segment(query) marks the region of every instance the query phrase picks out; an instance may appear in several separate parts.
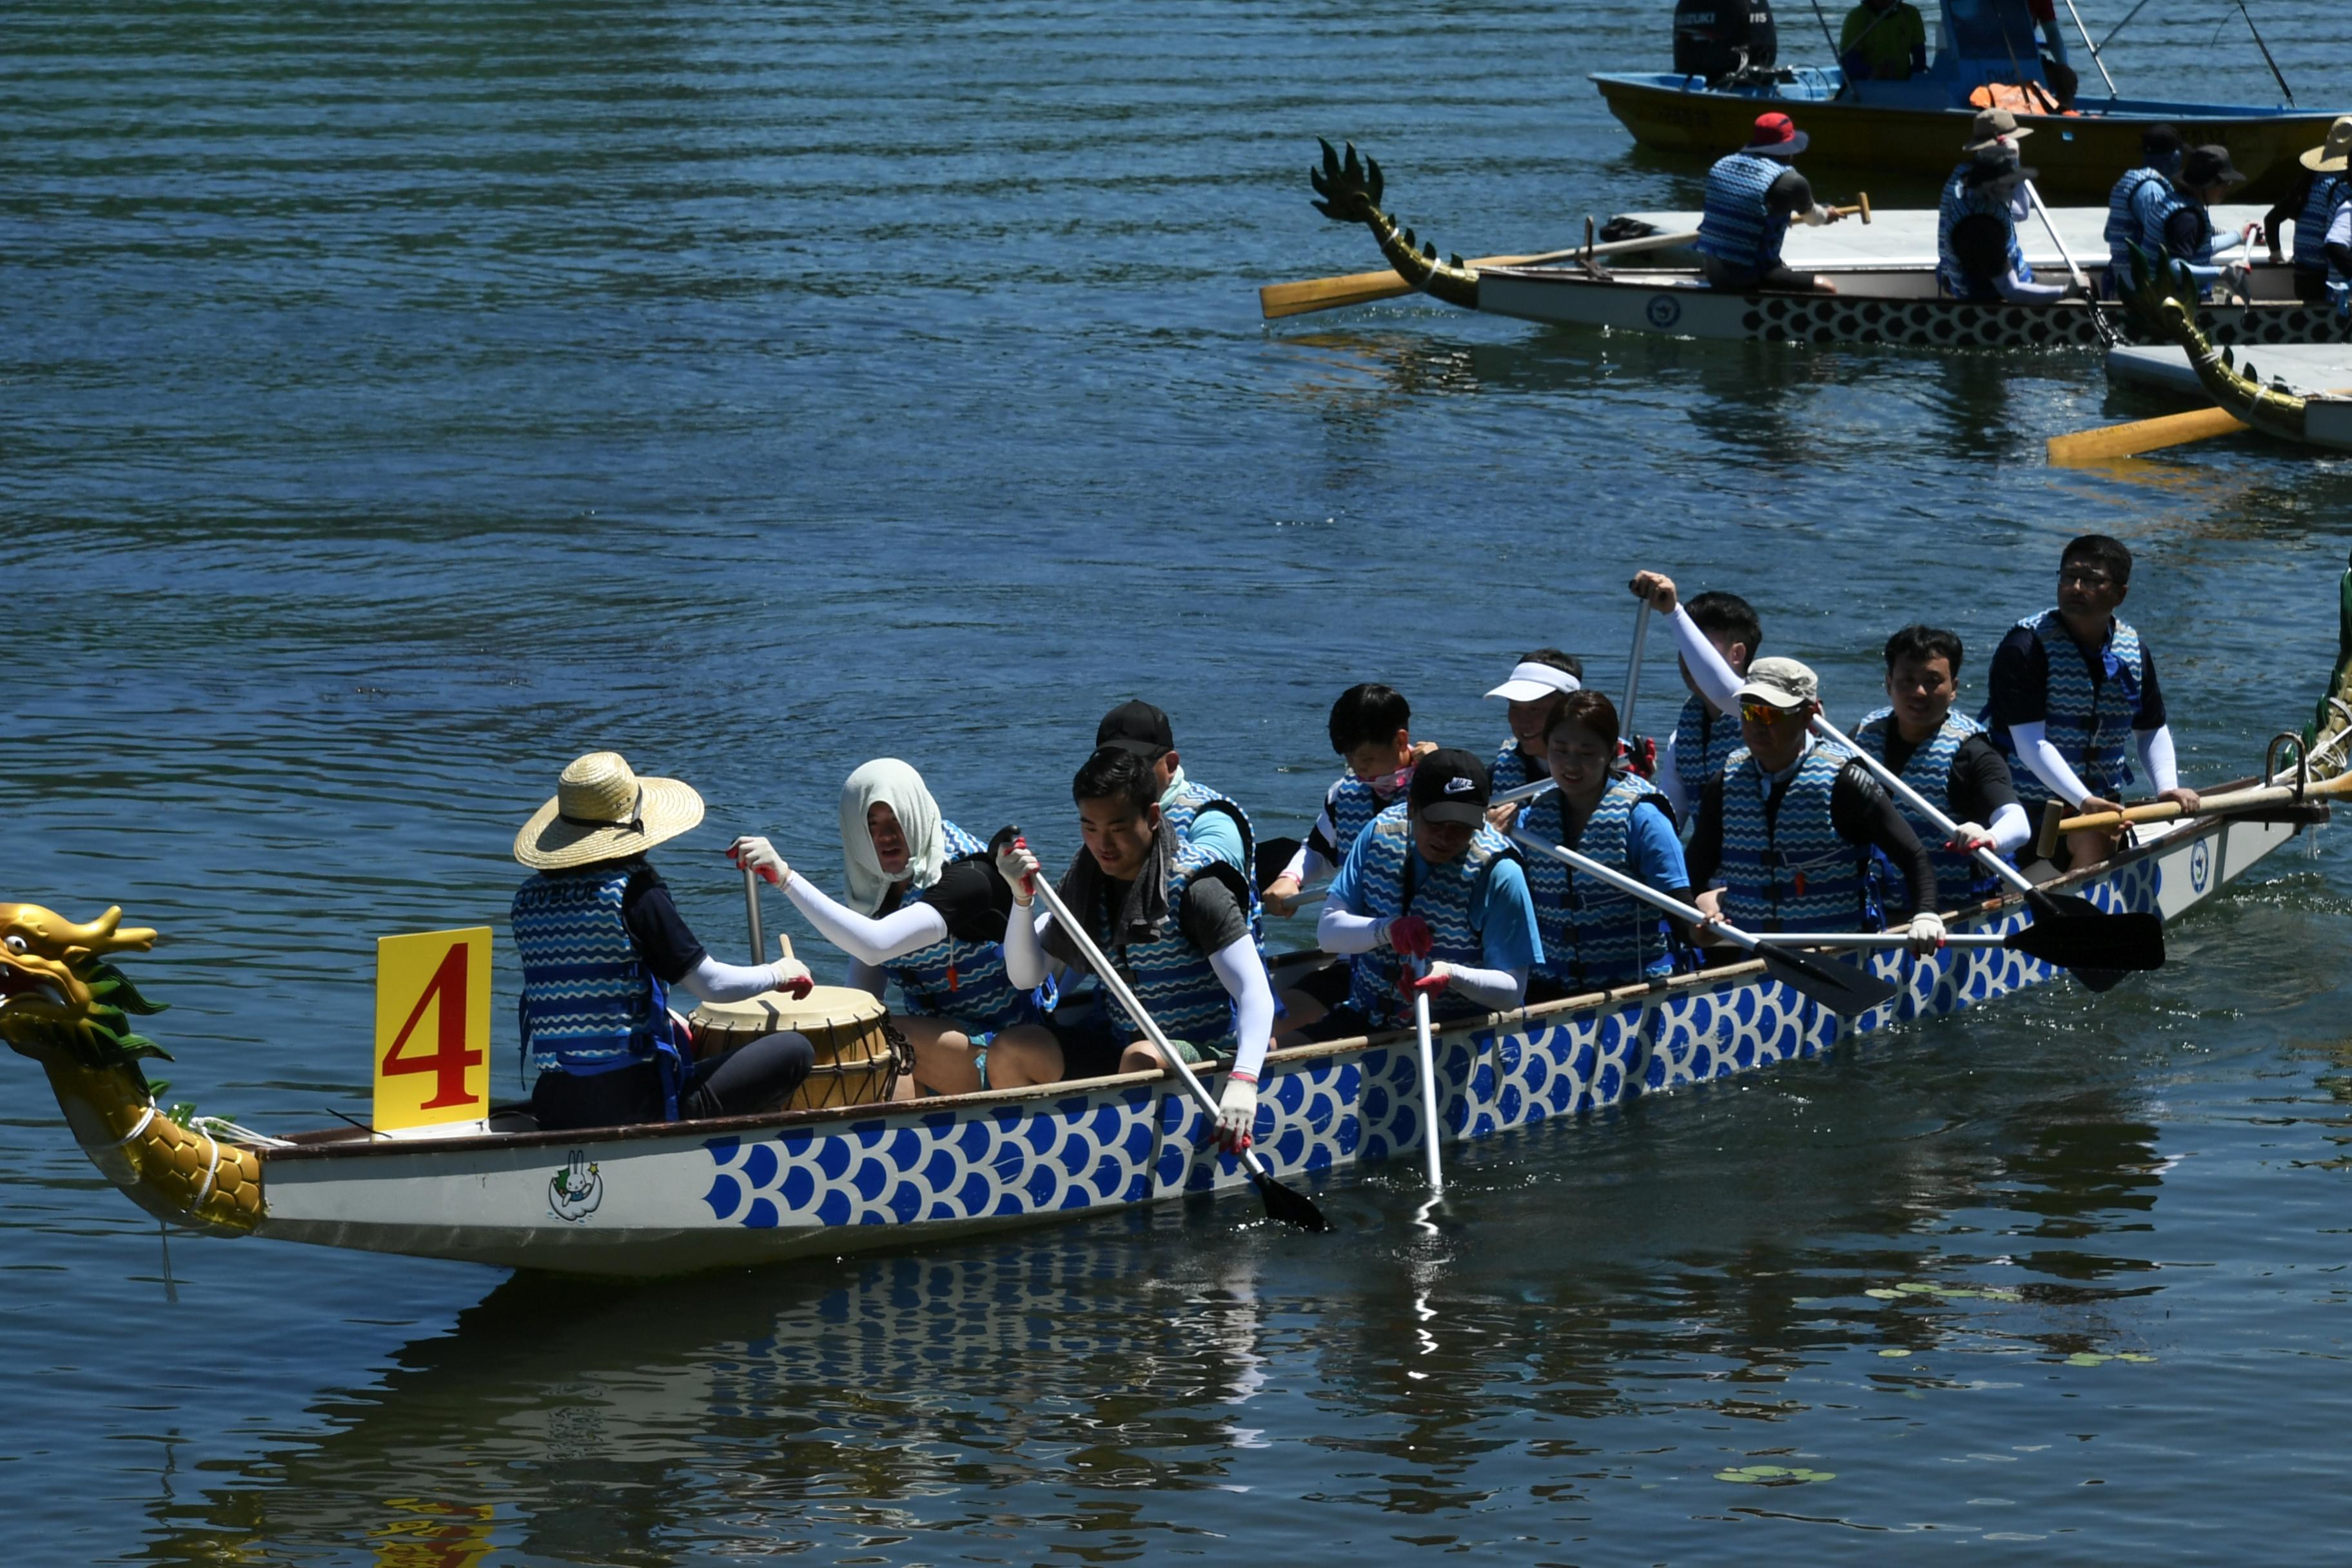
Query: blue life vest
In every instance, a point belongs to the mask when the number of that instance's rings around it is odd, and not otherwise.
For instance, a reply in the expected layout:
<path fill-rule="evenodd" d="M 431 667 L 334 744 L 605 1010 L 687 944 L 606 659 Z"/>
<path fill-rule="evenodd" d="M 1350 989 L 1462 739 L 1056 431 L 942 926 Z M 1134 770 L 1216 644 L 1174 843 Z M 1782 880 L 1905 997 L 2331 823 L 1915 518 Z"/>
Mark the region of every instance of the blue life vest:
<path fill-rule="evenodd" d="M 1984 185 L 1970 186 L 1966 176 L 1976 165 L 1971 162 L 1958 165 L 1944 185 L 1939 203 L 1938 229 L 1938 278 L 1948 294 L 1958 300 L 1996 300 L 2002 298 L 1992 279 L 1972 279 L 1962 268 L 1954 249 L 1951 232 L 1965 218 L 1980 216 L 1990 217 L 1999 223 L 2005 238 L 2007 266 L 2022 281 L 2031 282 L 2033 276 L 2024 260 L 2015 230 L 2014 214 L 2008 202 L 1991 194 Z"/>
<path fill-rule="evenodd" d="M 1254 829 L 1244 810 L 1229 796 L 1189 779 L 1162 802 L 1162 818 L 1184 843 L 1191 840 L 1193 824 L 1203 810 L 1212 808 L 1228 814 L 1238 826 L 1243 845 L 1243 865 L 1237 868 L 1247 891 L 1246 908 L 1252 936 L 1263 951 L 1264 938 L 1262 906 L 1256 885 Z"/>
<path fill-rule="evenodd" d="M 1621 985 L 1672 973 L 1675 966 L 1671 930 L 1657 909 L 1584 876 L 1553 857 L 1534 853 L 1527 857 L 1524 868 L 1536 910 L 1544 956 L 1534 971 L 1578 993 Z M 1539 796 L 1522 810 L 1520 828 L 1532 837 L 1573 849 L 1630 877 L 1629 829 L 1633 811 L 1645 800 L 1664 810 L 1664 795 L 1646 781 L 1629 773 L 1612 779 L 1573 843 L 1566 836 L 1562 805 L 1557 790 Z"/>
<path fill-rule="evenodd" d="M 1737 152 L 1717 161 L 1709 170 L 1705 185 L 1703 215 L 1696 248 L 1732 268 L 1760 273 L 1779 265 L 1789 222 L 1788 216 L 1769 214 L 1765 194 L 1790 166 L 1775 159 Z"/>
<path fill-rule="evenodd" d="M 1937 874 L 1937 910 L 1949 910 L 1982 901 L 1996 890 L 1997 879 L 1974 858 L 1943 847 L 1946 838 L 1943 830 L 1895 794 L 1894 802 L 1928 848 Z M 1948 712 L 1937 733 L 1914 751 L 1897 775 L 1948 816 L 1957 820 L 1960 814 L 1952 808 L 1948 789 L 1950 772 L 1961 747 L 1969 737 L 1983 732 L 1981 725 L 1957 712 Z M 1857 746 L 1882 763 L 1887 762 L 1888 739 L 1896 732 L 1891 707 L 1872 711 L 1852 733 Z"/>
<path fill-rule="evenodd" d="M 885 971 L 900 987 L 909 1014 L 950 1018 L 985 1032 L 1037 1021 L 1045 1006 L 1038 993 L 1022 991 L 1013 985 L 1005 968 L 1001 939 L 986 942 L 968 941 L 951 933 L 940 940 L 886 963 Z M 947 862 L 986 857 L 986 847 L 950 821 L 941 820 Z M 908 897 L 908 905 L 923 902 L 929 889 Z"/>
<path fill-rule="evenodd" d="M 1343 863 L 1365 827 L 1390 805 L 1370 785 L 1350 773 L 1339 779 L 1327 793 L 1324 807 L 1331 818 L 1337 863 Z"/>
<path fill-rule="evenodd" d="M 1381 812 L 1355 846 L 1357 901 L 1361 913 L 1383 919 L 1408 913 L 1419 914 L 1433 930 L 1433 959 L 1474 967 L 1486 967 L 1482 926 L 1476 924 L 1473 908 L 1496 862 L 1521 858 L 1490 824 L 1480 824 L 1465 855 L 1447 864 L 1431 868 L 1408 889 L 1405 878 L 1415 858 L 1409 803 L 1400 802 Z M 1350 957 L 1351 983 L 1349 1005 L 1378 1029 L 1410 1021 L 1412 1014 L 1399 992 L 1403 961 L 1385 944 Z M 1480 1015 L 1486 1009 L 1469 999 L 1449 994 L 1432 999 L 1433 1014 L 1450 1017 Z"/>
<path fill-rule="evenodd" d="M 1832 814 L 1832 786 L 1851 758 L 1837 747 L 1817 743 L 1809 750 L 1781 789 L 1777 812 L 1768 820 L 1762 796 L 1763 776 L 1748 749 L 1741 748 L 1726 764 L 1721 795 L 1722 847 L 1717 876 L 1726 888 L 1722 911 L 1730 923 L 1751 932 L 1843 930 L 1860 921 L 1862 930 L 1877 930 L 1883 921 L 1869 877 L 1870 849 L 1847 843 L 1836 835 Z"/>
<path fill-rule="evenodd" d="M 2337 208 L 2352 195 L 2352 183 L 2340 174 L 2314 173 L 2311 178 L 2305 204 L 2294 220 L 2293 244 L 2293 265 L 2298 272 L 2319 274 L 2329 268 L 2325 251 L 2326 236 Z"/>
<path fill-rule="evenodd" d="M 1684 798 L 1694 815 L 1707 785 L 1719 774 L 1726 761 L 1744 744 L 1738 715 L 1719 716 L 1700 698 L 1693 696 L 1684 705 L 1675 729 L 1675 764 Z"/>
<path fill-rule="evenodd" d="M 2086 668 L 2084 654 L 2065 629 L 2057 608 L 2017 624 L 2033 632 L 2044 649 L 2046 668 L 2045 736 L 2094 795 L 2115 800 L 2134 776 L 2128 762 L 2133 745 L 2133 722 L 2140 710 L 2145 662 L 2143 647 L 2135 629 L 2118 619 L 2100 653 L 2097 673 Z M 1993 743 L 2011 759 L 2018 795 L 2030 815 L 2053 795 L 2032 770 L 2018 760 L 2015 746 L 2006 728 L 1992 731 Z"/>
<path fill-rule="evenodd" d="M 2215 236 L 2210 214 L 2202 205 L 2178 193 L 2168 184 L 2160 197 L 2148 204 L 2142 240 L 2143 247 L 2152 257 L 2162 258 L 2174 255 L 2165 235 L 2171 216 L 2186 209 L 2197 215 L 2200 235 L 2188 255 L 2179 258 L 2195 265 L 2211 265 Z"/>
<path fill-rule="evenodd" d="M 1496 756 L 1490 769 L 1491 790 L 1496 794 L 1521 787 L 1549 776 L 1548 770 L 1538 774 L 1536 762 L 1524 754 L 1519 749 L 1517 740 L 1513 738 L 1506 742 Z"/>
<path fill-rule="evenodd" d="M 522 1050 L 530 1071 L 595 1075 L 665 1058 L 665 1098 L 674 1119 L 677 1052 L 670 1038 L 666 986 L 644 962 L 624 921 L 624 892 L 635 864 L 539 873 L 517 890 L 510 911 L 510 926 L 524 971 L 520 1013 Z"/>
<path fill-rule="evenodd" d="M 2145 249 L 2147 244 L 2145 220 L 2136 205 L 2143 190 L 2152 186 L 2158 196 L 2169 196 L 2173 192 L 2168 178 L 2156 168 L 2142 166 L 2127 171 L 2112 188 L 2108 204 L 2108 214 L 2103 233 L 2109 258 L 2110 279 L 2118 289 L 2130 277 L 2129 246 L 2137 240 Z"/>
<path fill-rule="evenodd" d="M 1120 944 L 1111 939 L 1108 920 L 1099 907 L 1086 913 L 1092 935 L 1162 1030 L 1171 1037 L 1217 1053 L 1231 1051 L 1236 1045 L 1233 999 L 1204 954 L 1185 935 L 1181 922 L 1182 901 L 1192 880 L 1211 867 L 1236 876 L 1222 858 L 1179 838 L 1168 885 L 1168 911 L 1158 938 L 1139 944 Z M 1111 1018 L 1133 1038 L 1149 1037 L 1107 987 L 1104 1001 Z"/>

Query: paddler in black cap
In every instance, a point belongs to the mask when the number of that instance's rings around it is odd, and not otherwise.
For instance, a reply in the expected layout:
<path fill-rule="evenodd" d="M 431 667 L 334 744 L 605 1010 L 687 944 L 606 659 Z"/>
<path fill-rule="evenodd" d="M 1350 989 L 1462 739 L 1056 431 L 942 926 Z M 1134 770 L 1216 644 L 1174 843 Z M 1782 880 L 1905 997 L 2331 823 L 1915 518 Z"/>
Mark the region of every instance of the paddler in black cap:
<path fill-rule="evenodd" d="M 1182 841 L 1196 844 L 1237 870 L 1249 887 L 1249 916 L 1253 931 L 1262 936 L 1262 916 L 1255 887 L 1254 831 L 1244 810 L 1231 797 L 1190 779 L 1183 769 L 1168 715 L 1157 706 L 1133 699 L 1109 710 L 1098 724 L 1095 745 L 1115 747 L 1139 756 L 1150 765 L 1159 788 L 1161 816 Z"/>
<path fill-rule="evenodd" d="M 1772 112 L 1758 117 L 1748 144 L 1717 162 L 1707 174 L 1698 240 L 1702 271 L 1710 287 L 1735 290 L 1765 289 L 1835 293 L 1835 287 L 1825 278 L 1791 271 L 1781 261 L 1782 244 L 1791 218 L 1813 226 L 1837 220 L 1841 215 L 1815 202 L 1809 182 L 1789 163 L 1807 147 L 1809 139 L 1785 113 Z"/>
<path fill-rule="evenodd" d="M 1405 800 L 1383 810 L 1360 834 L 1330 887 L 1317 934 L 1325 951 L 1350 958 L 1351 982 L 1348 1001 L 1303 1031 L 1315 1039 L 1338 1039 L 1412 1021 L 1414 992 L 1430 994 L 1435 1017 L 1461 1017 L 1516 1008 L 1523 1004 L 1529 974 L 1543 955 L 1534 906 L 1519 855 L 1486 819 L 1492 786 L 1486 764 L 1467 751 L 1445 747 L 1417 762 Z"/>
<path fill-rule="evenodd" d="M 2218 239 L 2209 209 L 2246 179 L 2234 166 L 2226 147 L 2210 144 L 2191 148 L 2183 160 L 2177 189 L 2149 205 L 2149 224 L 2140 243 L 2150 253 L 2182 262 L 2199 285 L 2201 295 L 2231 270 L 2215 260 Z"/>

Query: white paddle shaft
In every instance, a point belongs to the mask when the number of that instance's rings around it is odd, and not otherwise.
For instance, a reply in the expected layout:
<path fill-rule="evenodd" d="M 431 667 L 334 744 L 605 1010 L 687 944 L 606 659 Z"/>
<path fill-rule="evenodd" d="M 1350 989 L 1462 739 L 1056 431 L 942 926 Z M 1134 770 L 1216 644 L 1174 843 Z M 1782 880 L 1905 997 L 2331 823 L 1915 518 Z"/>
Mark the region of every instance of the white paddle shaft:
<path fill-rule="evenodd" d="M 1811 722 L 1815 733 L 1843 747 L 1888 789 L 1927 817 L 1948 837 L 1957 832 L 1957 824 L 1877 759 L 1870 755 L 1828 721 L 1823 715 L 1816 714 Z M 2037 891 L 2033 884 L 2020 871 L 1990 848 L 1974 850 L 1973 857 L 2017 891 L 2030 894 Z"/>
<path fill-rule="evenodd" d="M 751 951 L 751 963 L 755 966 L 768 962 L 764 956 L 764 939 L 759 901 L 757 875 L 749 865 L 743 867 L 744 891 Z"/>
<path fill-rule="evenodd" d="M 1429 997 L 1417 991 L 1414 997 L 1423 1105 L 1425 1176 L 1433 1194 L 1443 1191 L 1442 1161 L 1439 1145 L 1439 1121 L 1433 1059 L 1433 1026 Z"/>
<path fill-rule="evenodd" d="M 1625 698 L 1620 714 L 1620 735 L 1629 744 L 1634 737 L 1633 716 L 1638 695 L 1640 674 L 1651 608 L 1649 601 L 1645 598 L 1639 603 L 1629 663 Z"/>
<path fill-rule="evenodd" d="M 1575 869 L 1692 924 L 1711 921 L 1711 930 L 1748 952 L 1755 951 L 1762 940 L 1706 915 L 1704 910 L 1680 901 L 1609 867 L 1566 847 L 1546 842 L 1524 831 L 1514 831 L 1512 837 L 1520 845 L 1564 862 Z M 1811 941 L 1810 935 L 1800 934 L 1790 941 Z"/>

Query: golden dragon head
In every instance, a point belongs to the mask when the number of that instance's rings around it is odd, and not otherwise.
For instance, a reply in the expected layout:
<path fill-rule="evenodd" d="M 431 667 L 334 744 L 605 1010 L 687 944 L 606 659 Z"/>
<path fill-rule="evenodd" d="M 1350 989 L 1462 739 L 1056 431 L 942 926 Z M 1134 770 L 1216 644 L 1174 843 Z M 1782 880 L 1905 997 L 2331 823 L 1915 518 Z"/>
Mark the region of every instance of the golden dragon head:
<path fill-rule="evenodd" d="M 113 953 L 152 949 L 157 933 L 150 928 L 121 928 L 120 907 L 110 908 L 95 921 L 78 924 L 40 905 L 0 902 L 0 1038 L 21 1053 L 45 1062 L 62 1058 L 89 1069 L 127 1064 L 144 1057 L 169 1057 L 160 1047 L 130 1030 L 127 1015 L 152 1015 L 163 1009 L 146 1001 L 106 957 Z"/>

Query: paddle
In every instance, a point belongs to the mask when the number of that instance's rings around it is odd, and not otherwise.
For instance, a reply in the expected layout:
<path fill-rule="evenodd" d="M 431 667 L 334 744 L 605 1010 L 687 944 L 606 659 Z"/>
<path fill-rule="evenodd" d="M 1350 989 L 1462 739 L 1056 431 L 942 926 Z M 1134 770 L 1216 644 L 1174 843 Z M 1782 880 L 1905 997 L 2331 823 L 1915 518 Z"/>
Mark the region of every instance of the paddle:
<path fill-rule="evenodd" d="M 2352 773 L 2303 785 L 2260 786 L 2229 794 L 2201 798 L 2196 812 L 2190 813 L 2176 802 L 2162 802 L 2062 819 L 2056 826 L 2059 834 L 2095 829 L 2110 829 L 2126 824 L 2168 821 L 2192 815 L 2199 816 L 2225 816 L 2279 805 L 2314 796 L 2327 796 L 2352 791 Z"/>
<path fill-rule="evenodd" d="M 1393 269 L 1387 269 L 1262 286 L 1259 291 L 1263 318 L 1271 320 L 1401 297 L 1415 291 Z M 1578 257 L 1601 258 L 1691 244 L 1699 237 L 1696 230 L 1666 233 L 1531 255 L 1503 255 L 1475 258 L 1465 264 L 1473 269 L 1511 266 L 1535 266 Z"/>
<path fill-rule="evenodd" d="M 2161 917 L 2152 912 L 2130 911 L 2109 913 L 2079 895 L 2044 893 L 1990 848 L 1979 848 L 1972 857 L 2022 896 L 2037 919 L 2059 922 L 2042 942 L 2043 962 L 2072 970 L 2086 987 L 2103 992 L 2120 983 L 2123 971 L 2160 969 L 2165 960 Z M 1887 788 L 1949 837 L 1958 826 L 1881 762 L 1863 750 L 1818 713 L 1811 720 L 1813 732 L 1843 747 Z"/>
<path fill-rule="evenodd" d="M 1219 1111 L 1217 1102 L 1131 990 L 1124 977 L 1105 956 L 1086 928 L 1076 920 L 1058 892 L 1041 873 L 1032 878 L 1035 893 L 1087 961 L 1098 981 L 1141 1027 L 1165 1061 L 1175 1070 L 1214 1127 Z M 1331 1228 L 1328 1220 L 1312 1200 L 1278 1182 L 1255 1149 L 1244 1149 L 1238 1157 L 1263 1198 L 1267 1216 L 1318 1234 Z"/>
<path fill-rule="evenodd" d="M 2072 466 L 2100 462 L 2242 431 L 2250 426 L 2221 407 L 2209 408 L 2139 420 L 2049 437 L 2046 442 L 2046 461 L 2054 466 Z"/>
<path fill-rule="evenodd" d="M 2137 938 L 2129 931 L 2111 932 L 2105 922 L 2092 923 L 2087 931 L 2075 929 L 2080 922 L 2032 923 L 2010 933 L 1973 932 L 1947 933 L 1946 946 L 1969 948 L 1998 948 L 2017 952 L 2060 967 L 2067 967 L 2058 954 L 2077 959 L 2101 959 L 2104 967 L 2128 971 L 2140 950 Z M 1804 947 L 1877 948 L 1906 945 L 1908 939 L 1904 932 L 1817 933 L 1800 933 Z M 2098 949 L 2103 942 L 2108 947 L 2103 954 Z"/>
<path fill-rule="evenodd" d="M 2116 331 L 2100 311 L 2096 296 L 2086 275 L 2072 256 L 2032 180 L 2026 179 L 2021 182 L 2029 202 L 2058 250 L 2074 280 L 2084 291 L 2095 331 L 2106 347 L 2114 348 L 2118 341 Z"/>
<path fill-rule="evenodd" d="M 1634 739 L 1633 724 L 1634 709 L 1638 696 L 1640 673 L 1651 607 L 1649 601 L 1645 598 L 1639 602 L 1629 664 L 1625 698 L 1620 712 L 1620 736 L 1629 747 Z"/>
<path fill-rule="evenodd" d="M 1444 1185 L 1439 1142 L 1439 1121 L 1431 1010 L 1428 995 L 1416 991 L 1414 1000 L 1422 1095 L 1426 1179 L 1433 1194 L 1442 1194 Z"/>
<path fill-rule="evenodd" d="M 1875 975 L 1845 965 L 1817 963 L 1716 920 L 1710 927 L 1739 948 L 1763 960 L 1770 976 L 1841 1016 L 1854 1016 L 1884 1004 L 1898 994 L 1897 987 Z M 1516 830 L 1512 837 L 1521 846 L 1559 860 L 1584 874 L 1695 925 L 1710 919 L 1704 912 L 1573 850 Z"/>

